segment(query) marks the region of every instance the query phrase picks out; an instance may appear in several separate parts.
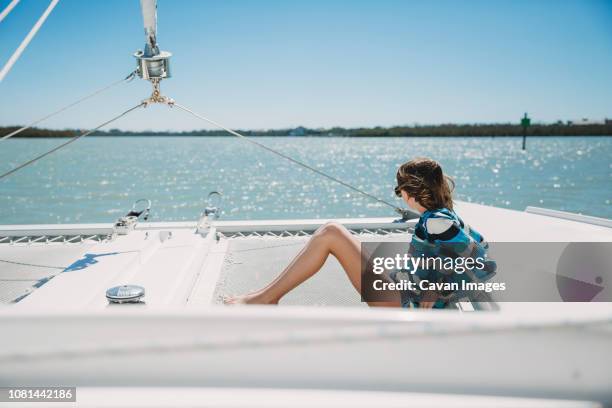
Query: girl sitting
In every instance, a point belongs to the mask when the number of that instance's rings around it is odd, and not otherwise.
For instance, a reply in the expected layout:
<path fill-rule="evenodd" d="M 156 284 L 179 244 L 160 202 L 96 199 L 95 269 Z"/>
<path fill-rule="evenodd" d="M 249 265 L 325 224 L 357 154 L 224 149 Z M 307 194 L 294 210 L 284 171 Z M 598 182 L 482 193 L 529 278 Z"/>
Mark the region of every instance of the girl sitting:
<path fill-rule="evenodd" d="M 404 200 L 409 207 L 421 214 L 412 239 L 410 250 L 411 256 L 417 256 L 422 253 L 435 256 L 442 254 L 449 257 L 449 248 L 454 248 L 455 252 L 452 256 L 467 253 L 486 256 L 487 245 L 482 236 L 474 230 L 470 228 L 454 213 L 451 186 L 453 181 L 444 175 L 441 167 L 436 161 L 426 158 L 417 158 L 401 165 L 397 172 L 397 185 L 394 192 Z M 361 294 L 361 265 L 362 257 L 360 241 L 355 237 L 341 224 L 330 222 L 320 227 L 312 236 L 305 246 L 284 270 L 270 283 L 265 287 L 249 294 L 225 299 L 225 303 L 234 304 L 277 304 L 283 296 L 319 271 L 330 254 L 339 261 L 352 285 Z M 434 308 L 446 308 L 453 299 L 452 294 L 437 293 L 432 290 L 424 294 L 403 292 L 397 293 L 393 300 L 367 303 L 371 306 Z M 450 279 L 457 279 L 458 274 L 449 274 L 444 271 L 421 270 L 413 272 L 414 279 L 426 279 L 438 282 Z M 490 270 L 462 274 L 461 278 L 477 279 L 490 277 Z"/>

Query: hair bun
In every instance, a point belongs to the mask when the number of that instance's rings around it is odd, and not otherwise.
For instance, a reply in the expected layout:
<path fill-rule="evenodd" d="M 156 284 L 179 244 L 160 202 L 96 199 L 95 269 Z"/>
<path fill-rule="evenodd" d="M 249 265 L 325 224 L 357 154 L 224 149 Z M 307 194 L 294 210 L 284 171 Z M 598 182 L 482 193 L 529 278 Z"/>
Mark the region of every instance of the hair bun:
<path fill-rule="evenodd" d="M 441 166 L 437 163 L 436 162 L 430 174 L 431 180 L 433 182 L 440 184 L 444 181 L 443 172 Z"/>

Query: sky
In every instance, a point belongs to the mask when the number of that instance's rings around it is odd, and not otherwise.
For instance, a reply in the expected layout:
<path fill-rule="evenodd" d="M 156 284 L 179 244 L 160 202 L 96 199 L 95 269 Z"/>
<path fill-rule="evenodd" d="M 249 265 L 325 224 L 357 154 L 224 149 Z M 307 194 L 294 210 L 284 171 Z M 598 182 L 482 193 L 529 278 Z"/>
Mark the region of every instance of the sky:
<path fill-rule="evenodd" d="M 227 126 L 242 129 L 386 126 L 418 124 L 517 122 L 525 111 L 537 122 L 563 120 L 612 118 L 612 1 L 566 0 L 458 1 L 354 0 L 218 0 L 214 1 L 158 0 L 158 40 L 161 49 L 172 52 L 172 78 L 162 81 L 162 92 L 184 105 Z M 136 65 L 132 54 L 145 45 L 139 0 L 62 0 L 0 86 L 0 126 L 23 125 L 130 73 Z M 90 128 L 138 103 L 150 94 L 150 83 L 139 79 L 119 86 L 38 126 L 52 128 Z M 178 110 L 153 105 L 122 118 L 111 127 L 132 130 L 188 130 L 211 127 Z M 0 24 L 0 64 L 4 64 L 48 4 L 46 0 L 23 0 Z M 0 0 L 2 10 L 10 0 Z"/>

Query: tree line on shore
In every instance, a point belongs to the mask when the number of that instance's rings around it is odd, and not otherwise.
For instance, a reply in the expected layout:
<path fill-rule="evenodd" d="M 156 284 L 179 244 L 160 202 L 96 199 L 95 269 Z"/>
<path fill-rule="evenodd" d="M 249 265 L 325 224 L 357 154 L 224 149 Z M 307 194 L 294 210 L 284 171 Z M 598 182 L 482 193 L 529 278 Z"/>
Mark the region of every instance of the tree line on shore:
<path fill-rule="evenodd" d="M 430 136 L 449 137 L 468 137 L 523 136 L 523 129 L 519 124 L 456 124 L 422 125 L 366 128 L 348 128 L 336 127 L 325 129 L 321 128 L 315 129 L 301 127 L 293 129 L 247 130 L 238 131 L 247 136 L 297 136 L 344 137 L 426 137 Z M 562 123 L 546 124 L 534 124 L 528 127 L 527 132 L 528 136 L 607 136 L 612 135 L 612 120 L 608 120 L 601 124 L 566 124 Z M 208 130 L 204 129 L 178 132 L 174 131 L 128 131 L 117 129 L 111 129 L 106 131 L 100 130 L 92 134 L 96 136 L 229 136 L 224 130 Z M 38 128 L 30 128 L 20 133 L 14 137 L 72 137 L 84 131 L 79 129 L 65 129 L 61 130 Z M 18 125 L 13 127 L 0 127 L 0 137 L 19 129 Z"/>

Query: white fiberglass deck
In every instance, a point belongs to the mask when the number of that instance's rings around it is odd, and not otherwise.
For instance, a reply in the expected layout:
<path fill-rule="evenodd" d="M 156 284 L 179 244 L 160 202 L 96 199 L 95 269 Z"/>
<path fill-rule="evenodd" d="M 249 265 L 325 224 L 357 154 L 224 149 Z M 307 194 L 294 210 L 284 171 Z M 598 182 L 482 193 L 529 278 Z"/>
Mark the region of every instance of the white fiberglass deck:
<path fill-rule="evenodd" d="M 85 405 L 99 392 L 121 386 L 126 393 L 144 387 L 192 387 L 190 395 L 218 395 L 215 387 L 234 387 L 244 399 L 268 389 L 273 395 L 298 388 L 308 402 L 333 392 L 345 392 L 344 398 L 384 397 L 390 391 L 403 401 L 410 397 L 419 406 L 449 405 L 442 394 L 453 394 L 447 401 L 462 401 L 469 405 L 562 406 L 560 401 L 545 401 L 540 398 L 571 399 L 612 403 L 612 355 L 608 352 L 612 331 L 612 308 L 609 303 L 503 303 L 497 312 L 463 313 L 459 312 L 364 308 L 335 260 L 330 258 L 322 272 L 283 300 L 284 307 L 256 306 L 230 307 L 219 305 L 220 296 L 251 290 L 267 282 L 286 265 L 314 229 L 327 220 L 294 220 L 286 221 L 219 221 L 208 235 L 195 234 L 195 223 L 143 223 L 127 235 L 105 240 L 111 224 L 83 226 L 0 226 L 0 236 L 10 237 L 0 244 L 0 282 L 19 282 L 3 294 L 5 301 L 21 297 L 19 302 L 0 306 L 0 385 L 71 385 L 102 388 L 85 389 Z M 612 241 L 612 231 L 603 220 L 594 220 L 598 225 L 537 214 L 459 203 L 457 212 L 491 241 L 585 241 Z M 391 219 L 339 220 L 365 240 L 409 240 L 412 221 L 399 225 Z M 145 303 L 110 306 L 105 298 L 105 289 L 126 282 L 146 287 Z M 42 243 L 60 236 L 69 237 L 70 243 Z M 533 400 L 503 399 L 507 397 L 538 398 Z M 584 405 L 576 400 L 565 404 Z"/>
<path fill-rule="evenodd" d="M 54 308 L 74 308 L 95 309 L 108 307 L 108 303 L 104 295 L 107 288 L 126 283 L 138 284 L 146 288 L 145 306 L 166 306 L 186 304 L 205 305 L 218 302 L 222 295 L 252 289 L 270 279 L 295 255 L 307 238 L 306 233 L 291 237 L 262 236 L 232 237 L 230 232 L 202 236 L 194 232 L 194 227 L 184 228 L 175 224 L 149 225 L 147 230 L 137 230 L 109 241 L 86 241 L 78 244 L 58 243 L 6 244 L 0 247 L 3 284 L 7 285 L 16 277 L 23 277 L 20 288 L 24 293 L 15 290 L 5 292 L 5 300 L 19 299 L 16 308 L 36 308 L 44 304 Z M 359 297 L 346 281 L 336 261 L 331 259 L 322 275 L 288 297 L 289 303 L 308 304 L 335 304 L 350 303 L 360 306 Z M 377 239 L 393 237 L 410 240 L 407 232 L 400 234 L 385 231 L 385 235 L 377 235 L 364 232 L 362 236 Z M 371 228 L 387 225 L 387 220 L 359 220 Z M 304 221 L 299 230 L 306 228 L 310 231 L 315 230 L 321 221 Z M 407 226 L 390 224 L 389 228 L 406 230 Z M 261 229 L 264 224 L 241 229 Z M 237 225 L 227 225 L 226 231 L 230 231 Z M 274 228 L 267 222 L 266 231 Z M 39 256 L 32 260 L 28 253 Z"/>
<path fill-rule="evenodd" d="M 261 287 L 285 267 L 306 241 L 310 233 L 327 220 L 282 220 L 278 221 L 217 221 L 215 233 L 204 236 L 195 233 L 195 223 L 140 223 L 135 231 L 111 240 L 103 239 L 111 230 L 111 224 L 48 226 L 0 226 L 0 237 L 5 236 L 4 243 L 0 242 L 0 301 L 4 303 L 19 301 L 15 306 L 20 309 L 45 307 L 94 309 L 108 307 L 104 290 L 113 286 L 127 283 L 143 285 L 146 289 L 146 306 L 195 305 L 201 306 L 219 302 L 224 295 L 238 294 Z M 604 226 L 534 214 L 459 202 L 457 212 L 491 242 L 612 241 L 612 229 Z M 363 306 L 335 259 L 330 257 L 322 272 L 283 300 L 282 304 Z M 355 230 L 360 239 L 409 242 L 414 220 L 396 224 L 390 219 L 346 219 L 338 221 Z"/>

